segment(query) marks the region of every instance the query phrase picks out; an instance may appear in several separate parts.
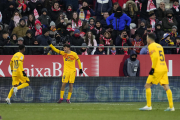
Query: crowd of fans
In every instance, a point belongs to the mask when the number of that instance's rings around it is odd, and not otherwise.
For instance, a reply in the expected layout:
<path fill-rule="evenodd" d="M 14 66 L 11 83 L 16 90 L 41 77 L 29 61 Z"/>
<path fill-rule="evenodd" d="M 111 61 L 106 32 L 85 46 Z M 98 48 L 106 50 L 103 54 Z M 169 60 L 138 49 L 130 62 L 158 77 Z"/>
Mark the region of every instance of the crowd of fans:
<path fill-rule="evenodd" d="M 47 40 L 50 40 L 54 46 L 61 46 L 66 43 L 70 44 L 72 46 L 83 46 L 80 48 L 71 48 L 80 55 L 106 55 L 108 50 L 111 55 L 121 54 L 130 55 L 132 51 L 136 54 L 148 54 L 147 44 L 146 40 L 147 34 L 153 32 L 156 36 L 156 42 L 164 46 L 176 46 L 176 48 L 165 48 L 164 50 L 165 54 L 180 54 L 179 47 L 180 41 L 180 37 L 178 34 L 180 31 L 180 11 L 179 0 L 173 0 L 173 5 L 171 9 L 166 9 L 165 3 L 161 2 L 158 9 L 156 5 L 156 0 L 0 0 L 0 55 L 12 55 L 18 51 L 18 47 L 5 47 L 8 46 L 17 46 L 22 44 L 33 47 L 26 47 L 25 55 L 54 55 L 55 53 L 47 47 L 36 47 L 39 46 L 48 46 Z M 102 46 L 113 46 L 113 47 L 109 49 Z M 114 46 L 124 46 L 121 48 L 115 48 Z M 125 46 L 133 46 L 129 49 Z M 140 46 L 145 46 L 142 48 L 138 47 Z"/>

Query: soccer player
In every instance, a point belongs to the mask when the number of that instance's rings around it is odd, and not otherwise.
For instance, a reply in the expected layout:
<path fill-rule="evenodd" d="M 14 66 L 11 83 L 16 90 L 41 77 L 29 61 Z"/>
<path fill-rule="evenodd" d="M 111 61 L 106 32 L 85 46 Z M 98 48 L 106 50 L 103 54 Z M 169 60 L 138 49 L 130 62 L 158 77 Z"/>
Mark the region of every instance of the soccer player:
<path fill-rule="evenodd" d="M 7 98 L 6 99 L 7 104 L 11 104 L 10 99 L 13 94 L 16 96 L 16 94 L 18 90 L 26 87 L 29 86 L 30 82 L 29 78 L 27 77 L 25 71 L 24 73 L 23 65 L 24 57 L 23 53 L 25 52 L 25 46 L 23 45 L 19 45 L 19 52 L 15 53 L 12 58 L 10 62 L 10 64 L 12 75 L 12 86 L 13 86 L 10 91 Z M 21 82 L 21 85 L 18 84 Z"/>
<path fill-rule="evenodd" d="M 59 50 L 54 47 L 51 43 L 52 42 L 48 41 L 49 46 L 53 49 L 52 50 L 59 54 L 61 54 L 63 56 L 64 64 L 64 70 L 62 78 L 62 85 L 60 93 L 60 98 L 58 102 L 59 103 L 61 103 L 63 100 L 64 93 L 66 84 L 67 83 L 69 82 L 69 89 L 68 96 L 66 102 L 69 103 L 70 103 L 70 99 L 72 94 L 73 88 L 73 84 L 75 81 L 76 68 L 75 67 L 75 60 L 77 60 L 79 67 L 80 71 L 79 72 L 80 76 L 83 72 L 82 69 L 81 62 L 77 54 L 74 52 L 70 50 L 70 45 L 68 44 L 64 44 L 63 47 L 64 51 Z"/>
<path fill-rule="evenodd" d="M 164 111 L 175 111 L 173 104 L 173 99 L 171 90 L 169 86 L 168 73 L 168 69 L 165 60 L 164 52 L 163 47 L 159 44 L 155 43 L 155 35 L 152 33 L 151 33 L 147 35 L 147 40 L 149 52 L 151 59 L 152 63 L 152 67 L 149 73 L 149 75 L 147 81 L 145 85 L 146 91 L 146 95 L 147 105 L 145 107 L 138 109 L 141 110 L 152 110 L 151 103 L 151 88 L 152 84 L 153 84 L 157 85 L 158 83 L 163 86 L 163 87 L 166 92 L 169 103 L 169 107 Z"/>

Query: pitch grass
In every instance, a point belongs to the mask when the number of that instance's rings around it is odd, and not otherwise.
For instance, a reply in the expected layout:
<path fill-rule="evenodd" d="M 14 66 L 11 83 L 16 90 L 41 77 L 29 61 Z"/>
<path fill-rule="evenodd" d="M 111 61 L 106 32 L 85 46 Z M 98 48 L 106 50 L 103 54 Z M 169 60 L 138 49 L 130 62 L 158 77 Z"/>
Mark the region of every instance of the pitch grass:
<path fill-rule="evenodd" d="M 142 102 L 130 103 L 132 102 L 123 103 L 125 102 L 119 102 L 117 103 L 73 103 L 69 104 L 65 103 L 58 104 L 54 103 L 13 103 L 10 105 L 4 104 L 0 104 L 0 115 L 2 118 L 2 120 L 180 120 L 180 104 L 176 102 L 174 105 L 177 111 L 173 112 L 164 112 L 164 108 L 165 110 L 169 104 L 166 102 L 157 103 L 153 103 L 153 110 L 151 111 L 139 111 L 138 108 L 142 107 L 146 104 Z"/>

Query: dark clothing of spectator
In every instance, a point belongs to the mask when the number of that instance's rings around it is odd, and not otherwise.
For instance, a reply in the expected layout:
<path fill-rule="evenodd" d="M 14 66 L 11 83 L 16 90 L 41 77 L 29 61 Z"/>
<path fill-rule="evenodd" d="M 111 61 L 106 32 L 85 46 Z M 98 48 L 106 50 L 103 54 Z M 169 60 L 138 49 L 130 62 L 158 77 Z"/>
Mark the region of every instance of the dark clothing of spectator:
<path fill-rule="evenodd" d="M 95 5 L 95 14 L 97 18 L 95 18 L 99 21 L 101 21 L 103 18 L 102 14 L 105 12 L 109 12 L 110 14 L 112 7 L 112 1 L 110 0 L 97 0 L 96 4 Z"/>
<path fill-rule="evenodd" d="M 62 11 L 59 9 L 59 10 L 55 10 L 54 7 L 51 8 L 51 10 L 49 10 L 49 15 L 52 21 L 56 21 L 57 18 L 59 17 L 59 14 L 64 11 Z M 74 0 L 73 0 L 74 1 Z M 54 5 L 53 6 L 54 6 Z"/>
<path fill-rule="evenodd" d="M 166 17 L 166 10 L 164 11 L 159 7 L 157 10 L 157 19 L 160 21 L 162 21 L 163 18 Z"/>
<path fill-rule="evenodd" d="M 90 15 L 89 17 L 91 17 L 95 15 L 94 11 L 90 8 L 88 7 L 82 7 L 82 8 L 77 10 L 78 15 L 78 17 L 81 10 L 82 9 L 83 9 L 84 15 L 84 20 L 86 20 L 87 12 L 89 9 Z M 82 19 L 81 18 L 81 20 L 82 20 Z"/>
<path fill-rule="evenodd" d="M 155 42 L 158 43 L 160 43 L 161 39 L 163 38 L 164 32 L 161 25 L 162 24 L 158 24 L 161 28 L 159 29 L 157 29 L 157 25 L 156 26 L 155 35 L 156 33 L 156 38 Z"/>
<path fill-rule="evenodd" d="M 97 42 L 97 44 L 100 44 L 100 35 L 104 35 L 105 31 L 105 29 L 101 27 L 99 28 L 98 29 L 95 25 L 94 29 L 92 29 L 92 32 L 94 36 L 95 34 L 95 38 Z"/>
<path fill-rule="evenodd" d="M 50 24 L 51 20 L 51 19 L 47 14 L 48 14 L 49 13 L 48 12 L 46 8 L 43 8 L 42 10 L 42 14 L 38 19 L 41 23 L 42 25 L 48 28 Z M 46 12 L 47 13 L 46 15 L 43 15 L 43 12 Z"/>
<path fill-rule="evenodd" d="M 95 55 L 104 55 L 105 53 L 105 51 L 101 50 L 103 51 L 99 51 L 99 49 L 97 49 L 94 54 Z"/>
<path fill-rule="evenodd" d="M 73 15 L 73 7 L 70 3 L 68 6 L 71 6 L 72 10 L 70 11 L 67 10 L 66 13 L 68 20 L 71 20 Z M 68 10 L 68 7 L 67 8 Z"/>
<path fill-rule="evenodd" d="M 33 45 L 35 38 L 34 39 L 33 34 L 31 30 L 29 30 L 25 33 L 27 34 L 30 33 L 31 35 L 30 39 L 28 36 L 26 36 L 22 39 L 24 39 L 24 45 L 29 45 L 27 46 L 32 45 Z"/>
<path fill-rule="evenodd" d="M 172 48 L 164 48 L 164 54 L 172 54 Z M 164 39 L 163 38 L 160 42 L 161 45 L 164 46 L 170 46 L 168 42 Z"/>
<path fill-rule="evenodd" d="M 5 28 L 4 24 L 1 22 L 0 23 L 0 36 L 2 36 L 3 31 Z"/>
<path fill-rule="evenodd" d="M 39 15 L 40 17 L 42 13 L 42 10 L 44 7 L 42 2 L 41 1 L 37 1 L 36 4 L 36 9 Z"/>
<path fill-rule="evenodd" d="M 18 41 L 17 40 L 18 39 L 16 34 L 13 34 L 11 36 L 10 44 L 13 45 L 17 44 Z M 14 40 L 13 41 L 13 36 L 15 35 L 16 36 L 16 40 Z"/>
<path fill-rule="evenodd" d="M 70 44 L 74 46 L 81 46 L 82 44 L 83 42 L 84 44 L 84 39 L 83 38 L 79 36 L 80 37 L 75 37 L 73 34 L 70 40 Z"/>
<path fill-rule="evenodd" d="M 132 44 L 130 40 L 131 39 L 126 39 L 126 41 L 122 41 L 124 40 L 120 37 L 120 34 L 116 39 L 116 46 L 123 46 L 124 43 L 127 43 L 129 45 L 127 46 L 132 46 Z"/>
<path fill-rule="evenodd" d="M 36 9 L 37 2 L 35 2 L 29 1 L 27 5 L 28 14 L 34 14 L 34 9 Z"/>
<path fill-rule="evenodd" d="M 42 55 L 44 53 L 44 49 L 41 47 L 33 47 L 31 50 L 32 55 Z M 33 46 L 40 46 L 39 42 L 38 44 L 34 44 L 33 42 Z"/>
<path fill-rule="evenodd" d="M 106 29 L 110 28 L 109 27 L 107 24 L 106 19 L 103 18 L 100 22 L 102 27 Z"/>
<path fill-rule="evenodd" d="M 79 7 L 78 0 L 64 0 L 64 1 L 66 5 L 67 8 L 69 4 L 70 6 L 70 3 L 73 7 L 73 11 L 77 11 Z"/>
<path fill-rule="evenodd" d="M 11 52 L 11 48 L 7 47 L 1 48 L 3 46 L 7 46 L 11 45 L 10 42 L 10 38 L 9 37 L 6 39 L 1 36 L 0 39 L 0 55 L 11 55 L 10 52 Z"/>
<path fill-rule="evenodd" d="M 117 54 L 125 55 L 127 53 L 121 48 L 119 49 L 118 47 Z M 127 54 L 128 55 L 130 55 L 132 50 L 130 49 L 128 49 Z"/>
<path fill-rule="evenodd" d="M 132 50 L 130 56 L 130 58 L 126 59 L 125 63 L 124 64 L 123 70 L 124 76 L 127 76 L 125 77 L 130 76 L 137 76 L 137 78 L 140 74 L 140 64 L 139 60 L 135 59 L 137 58 L 137 56 L 136 52 Z M 132 58 L 133 55 L 136 55 L 136 58 Z"/>
<path fill-rule="evenodd" d="M 47 40 L 48 42 L 48 40 L 52 41 L 50 36 L 40 35 L 35 39 L 37 39 L 39 44 L 43 46 L 48 46 Z"/>
<path fill-rule="evenodd" d="M 147 27 L 139 26 L 141 27 L 137 29 L 135 33 L 136 34 L 142 35 L 141 36 L 142 38 L 145 32 L 146 28 Z"/>
<path fill-rule="evenodd" d="M 174 15 L 175 18 L 176 16 L 176 19 L 179 23 L 180 21 L 180 11 L 176 11 L 177 10 L 173 7 L 170 9 L 173 11 Z M 177 8 L 180 10 L 180 6 Z"/>
<path fill-rule="evenodd" d="M 116 2 L 120 3 L 119 4 L 119 6 L 123 7 L 123 5 L 129 0 L 112 0 L 113 4 Z"/>

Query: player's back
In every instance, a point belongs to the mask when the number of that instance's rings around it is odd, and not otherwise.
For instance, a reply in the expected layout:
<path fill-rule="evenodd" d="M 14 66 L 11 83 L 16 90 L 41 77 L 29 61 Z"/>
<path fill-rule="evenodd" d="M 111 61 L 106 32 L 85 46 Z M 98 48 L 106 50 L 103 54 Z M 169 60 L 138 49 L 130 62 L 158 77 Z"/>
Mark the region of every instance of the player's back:
<path fill-rule="evenodd" d="M 164 54 L 164 50 L 162 46 L 160 44 L 153 42 L 155 43 L 151 43 L 148 47 L 152 63 L 153 65 L 154 61 L 154 58 L 157 57 L 156 61 L 157 60 L 156 68 L 155 66 L 154 70 L 155 68 L 155 72 L 163 72 L 168 71 L 166 63 Z"/>
<path fill-rule="evenodd" d="M 20 52 L 18 52 L 14 54 L 11 60 L 13 63 L 13 69 L 12 76 L 17 76 L 21 74 L 22 74 L 23 68 L 24 55 Z"/>

